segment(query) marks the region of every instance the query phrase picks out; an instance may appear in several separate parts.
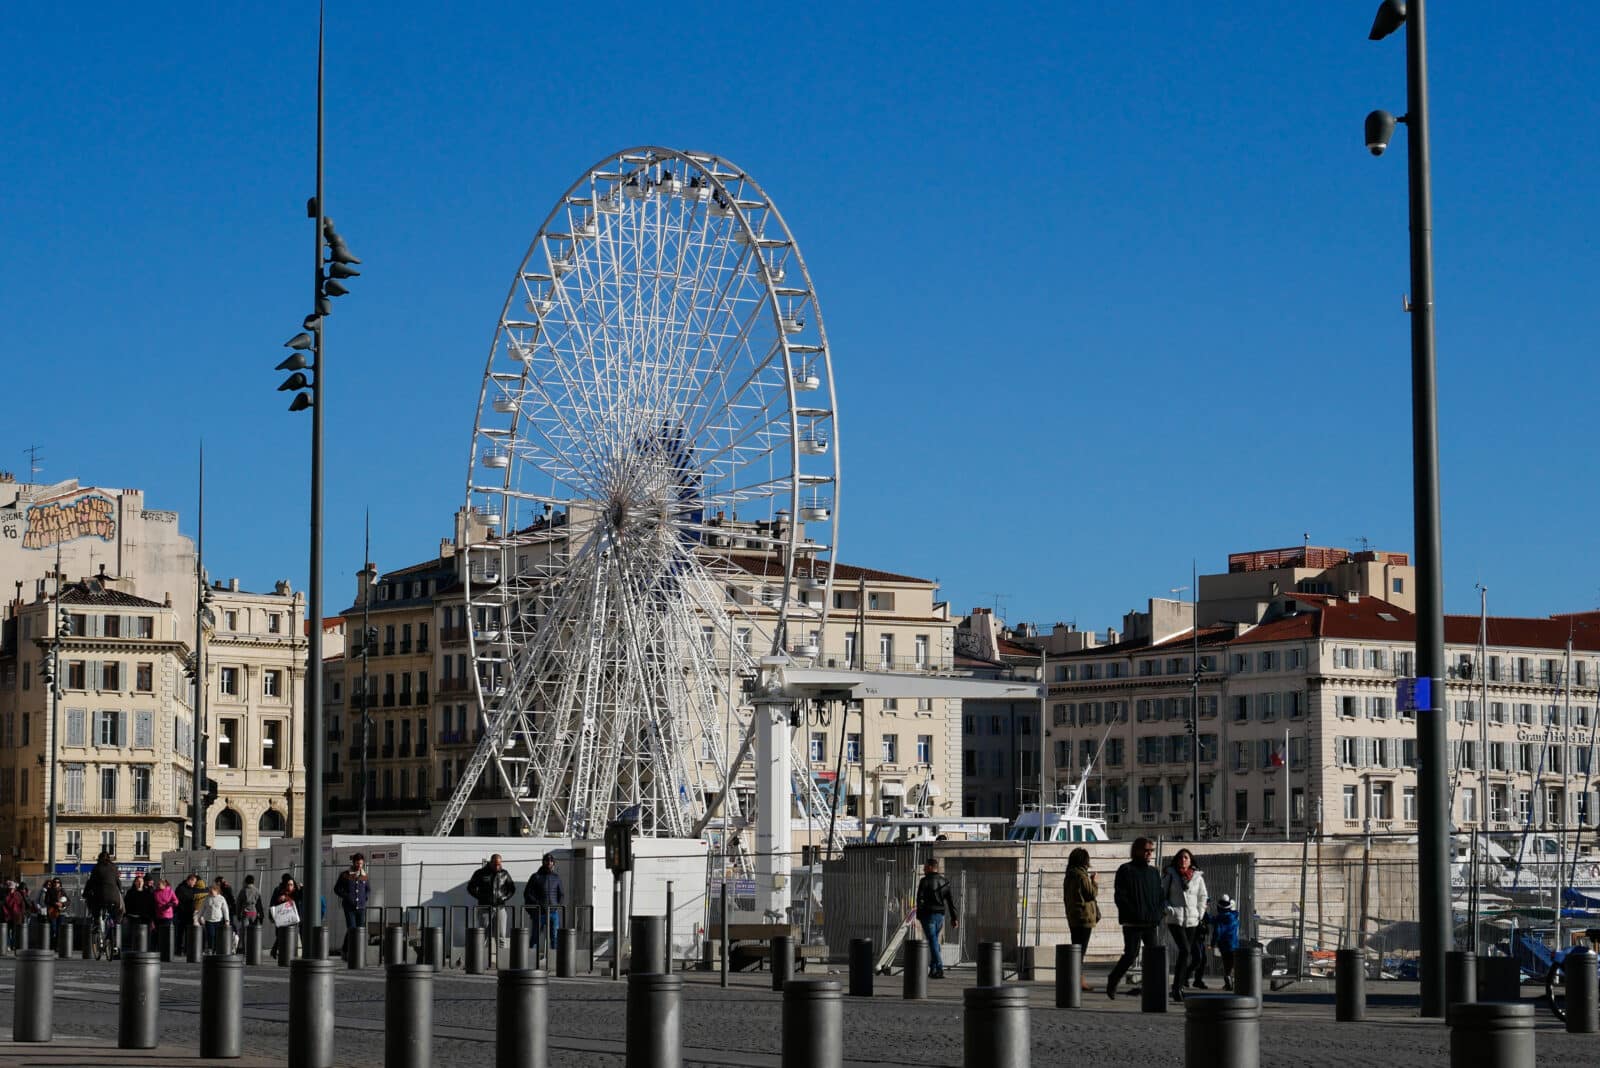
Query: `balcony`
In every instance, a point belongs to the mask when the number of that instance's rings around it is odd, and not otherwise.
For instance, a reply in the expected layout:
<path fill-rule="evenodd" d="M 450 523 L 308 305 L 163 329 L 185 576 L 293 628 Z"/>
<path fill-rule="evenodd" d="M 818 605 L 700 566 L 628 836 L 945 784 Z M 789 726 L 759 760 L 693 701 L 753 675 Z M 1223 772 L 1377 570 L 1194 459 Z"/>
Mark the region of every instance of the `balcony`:
<path fill-rule="evenodd" d="M 418 640 L 416 647 L 416 653 L 420 655 L 429 653 L 430 649 L 429 642 L 426 640 Z"/>
<path fill-rule="evenodd" d="M 404 690 L 399 693 L 397 701 L 397 705 L 401 707 L 409 707 L 412 703 L 412 696 L 410 690 Z"/>
<path fill-rule="evenodd" d="M 396 695 L 392 692 L 383 693 L 382 700 L 382 707 L 387 708 L 391 708 L 395 707 L 395 701 Z"/>
<path fill-rule="evenodd" d="M 383 644 L 383 655 L 394 655 L 396 650 L 396 643 L 392 641 L 388 641 Z"/>
<path fill-rule="evenodd" d="M 430 695 L 427 689 L 418 690 L 416 704 L 419 706 L 425 706 L 429 704 Z"/>
<path fill-rule="evenodd" d="M 416 756 L 420 758 L 426 756 L 428 752 L 427 738 L 424 736 L 417 739 L 416 750 Z"/>
<path fill-rule="evenodd" d="M 467 638 L 467 629 L 463 626 L 458 627 L 442 627 L 439 631 L 439 639 L 442 645 L 452 645 L 465 642 Z"/>
<path fill-rule="evenodd" d="M 466 732 L 463 730 L 440 730 L 438 737 L 438 745 L 449 745 L 462 744 L 467 741 Z"/>
<path fill-rule="evenodd" d="M 411 745 L 408 740 L 399 744 L 397 752 L 398 757 L 403 758 L 408 758 L 411 754 Z"/>
<path fill-rule="evenodd" d="M 443 694 L 447 693 L 456 694 L 470 692 L 472 686 L 470 676 L 461 678 L 446 678 L 439 681 L 439 692 Z"/>
<path fill-rule="evenodd" d="M 393 758 L 395 754 L 395 746 L 392 744 L 385 744 L 381 750 L 381 756 L 386 759 Z"/>
<path fill-rule="evenodd" d="M 400 642 L 398 652 L 403 655 L 408 655 L 411 651 L 412 642 L 408 639 L 407 639 Z"/>

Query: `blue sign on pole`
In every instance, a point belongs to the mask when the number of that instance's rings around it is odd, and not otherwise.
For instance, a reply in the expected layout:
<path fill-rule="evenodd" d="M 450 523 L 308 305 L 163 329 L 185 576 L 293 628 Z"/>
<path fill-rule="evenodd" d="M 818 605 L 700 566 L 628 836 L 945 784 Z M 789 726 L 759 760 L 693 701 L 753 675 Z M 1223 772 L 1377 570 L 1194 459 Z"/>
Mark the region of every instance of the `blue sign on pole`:
<path fill-rule="evenodd" d="M 1432 678 L 1409 677 L 1396 680 L 1396 711 L 1405 712 L 1427 711 L 1432 709 Z"/>

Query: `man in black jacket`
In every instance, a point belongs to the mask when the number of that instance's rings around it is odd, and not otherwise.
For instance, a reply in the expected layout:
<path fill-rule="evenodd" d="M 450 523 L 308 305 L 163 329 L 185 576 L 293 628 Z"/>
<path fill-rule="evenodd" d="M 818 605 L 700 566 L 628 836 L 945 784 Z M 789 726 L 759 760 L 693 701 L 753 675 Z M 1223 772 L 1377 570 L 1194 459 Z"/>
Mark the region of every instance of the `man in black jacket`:
<path fill-rule="evenodd" d="M 946 914 L 950 916 L 952 930 L 959 928 L 959 920 L 949 881 L 940 873 L 937 859 L 929 858 L 924 865 L 924 874 L 918 884 L 916 894 L 916 916 L 926 935 L 929 946 L 929 978 L 944 978 L 941 947 L 941 933 Z"/>
<path fill-rule="evenodd" d="M 176 952 L 186 953 L 187 941 L 193 934 L 193 916 L 196 895 L 201 892 L 198 875 L 192 871 L 175 889 L 178 902 L 174 910 L 173 922 L 176 930 Z"/>
<path fill-rule="evenodd" d="M 501 908 L 514 896 L 515 883 L 510 874 L 503 866 L 501 854 L 494 854 L 484 866 L 476 871 L 468 882 L 467 890 L 480 907 L 478 927 L 491 927 L 490 917 L 494 917 L 495 946 L 491 953 L 493 958 L 498 959 L 497 949 L 506 943 L 506 917 Z"/>
<path fill-rule="evenodd" d="M 1130 860 L 1119 867 L 1115 875 L 1114 898 L 1124 939 L 1124 952 L 1110 974 L 1107 987 L 1107 998 L 1115 998 L 1117 985 L 1139 955 L 1141 947 L 1160 945 L 1160 926 L 1165 912 L 1160 877 L 1153 863 L 1155 848 L 1152 839 L 1140 837 L 1132 844 Z M 1153 977 L 1146 976 L 1144 981 L 1151 982 Z"/>

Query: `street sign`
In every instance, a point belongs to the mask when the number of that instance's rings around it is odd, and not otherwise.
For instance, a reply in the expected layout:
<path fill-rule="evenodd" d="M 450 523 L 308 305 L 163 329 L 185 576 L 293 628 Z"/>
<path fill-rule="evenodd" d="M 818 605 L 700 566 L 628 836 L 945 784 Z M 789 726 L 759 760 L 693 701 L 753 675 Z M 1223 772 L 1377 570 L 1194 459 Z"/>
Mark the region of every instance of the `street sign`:
<path fill-rule="evenodd" d="M 1400 712 L 1408 712 L 1427 711 L 1433 709 L 1432 696 L 1432 678 L 1409 677 L 1396 680 L 1396 709 Z"/>

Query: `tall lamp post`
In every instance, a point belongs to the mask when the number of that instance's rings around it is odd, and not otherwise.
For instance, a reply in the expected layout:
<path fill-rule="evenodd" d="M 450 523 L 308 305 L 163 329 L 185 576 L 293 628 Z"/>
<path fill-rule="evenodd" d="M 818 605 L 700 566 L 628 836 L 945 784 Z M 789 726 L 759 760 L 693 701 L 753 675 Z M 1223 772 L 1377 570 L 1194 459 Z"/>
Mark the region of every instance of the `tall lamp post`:
<path fill-rule="evenodd" d="M 1398 118 L 1383 110 L 1371 112 L 1365 122 L 1366 145 L 1375 157 L 1385 150 L 1398 121 L 1407 125 L 1410 236 L 1413 477 L 1416 568 L 1416 631 L 1418 710 L 1420 965 L 1422 1014 L 1433 1018 L 1445 1015 L 1445 953 L 1453 938 L 1449 879 L 1450 817 L 1448 797 L 1446 727 L 1441 713 L 1444 666 L 1442 584 L 1431 230 L 1431 200 L 1427 117 L 1426 42 L 1423 0 L 1382 0 L 1368 38 L 1379 41 L 1404 26 L 1406 34 L 1407 113 Z"/>
<path fill-rule="evenodd" d="M 303 321 L 303 331 L 284 344 L 293 351 L 277 368 L 293 372 L 277 389 L 295 393 L 290 412 L 311 411 L 310 536 L 308 588 L 308 656 L 303 738 L 305 793 L 302 869 L 302 937 L 307 947 L 317 946 L 316 932 L 321 926 L 320 904 L 322 897 L 320 853 L 323 819 L 322 776 L 323 764 L 322 650 L 323 628 L 322 593 L 323 473 L 322 450 L 325 376 L 324 351 L 325 320 L 332 310 L 332 299 L 349 291 L 339 280 L 359 275 L 352 265 L 362 262 L 350 252 L 325 211 L 324 186 L 324 18 L 319 10 L 315 184 L 315 196 L 307 204 L 307 216 L 314 220 L 313 311 Z"/>
<path fill-rule="evenodd" d="M 50 687 L 50 746 L 48 776 L 47 845 L 47 878 L 55 876 L 57 858 L 57 831 L 58 805 L 57 790 L 60 717 L 59 705 L 63 684 L 60 676 L 63 639 L 72 635 L 72 627 L 69 617 L 61 603 L 61 548 L 58 540 L 55 567 L 53 612 L 55 616 L 55 627 L 46 661 L 45 681 Z"/>

